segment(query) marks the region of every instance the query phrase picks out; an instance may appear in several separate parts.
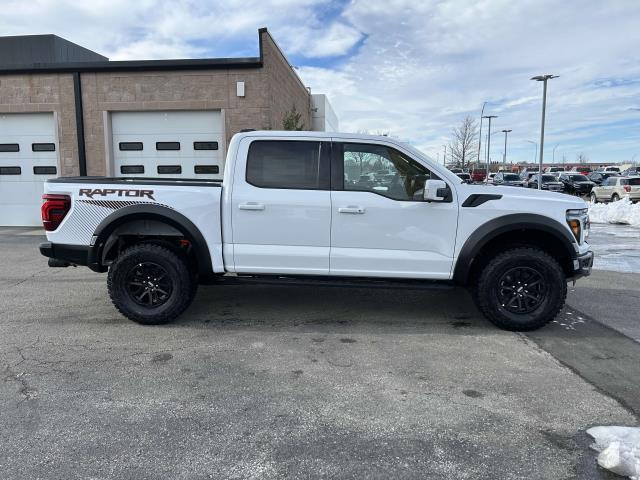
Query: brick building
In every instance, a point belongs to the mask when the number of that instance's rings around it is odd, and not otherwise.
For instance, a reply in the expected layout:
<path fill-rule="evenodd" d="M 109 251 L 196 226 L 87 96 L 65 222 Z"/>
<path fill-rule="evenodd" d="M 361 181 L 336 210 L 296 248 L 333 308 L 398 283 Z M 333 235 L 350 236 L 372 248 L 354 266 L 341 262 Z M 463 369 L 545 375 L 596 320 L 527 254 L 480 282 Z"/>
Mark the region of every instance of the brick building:
<path fill-rule="evenodd" d="M 304 130 L 319 124 L 311 113 L 325 110 L 312 105 L 314 100 L 266 29 L 259 29 L 259 57 L 173 60 L 111 61 L 105 57 L 53 35 L 0 37 L 0 203 L 7 208 L 0 209 L 0 225 L 33 225 L 39 223 L 39 207 L 43 181 L 54 176 L 89 175 L 128 176 L 161 176 L 192 178 L 221 178 L 226 147 L 232 135 L 243 129 L 282 129 L 283 119 L 294 107 L 300 114 Z"/>

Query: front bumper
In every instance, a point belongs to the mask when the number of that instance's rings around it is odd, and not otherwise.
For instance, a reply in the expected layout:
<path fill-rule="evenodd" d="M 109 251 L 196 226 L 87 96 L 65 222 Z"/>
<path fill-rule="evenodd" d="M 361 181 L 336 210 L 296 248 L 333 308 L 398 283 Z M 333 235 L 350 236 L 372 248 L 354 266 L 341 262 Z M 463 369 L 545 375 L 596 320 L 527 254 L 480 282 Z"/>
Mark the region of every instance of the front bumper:
<path fill-rule="evenodd" d="M 569 279 L 573 280 L 590 275 L 593 265 L 594 255 L 593 251 L 588 251 L 579 255 L 573 261 L 573 265 L 574 269 L 573 276 Z"/>

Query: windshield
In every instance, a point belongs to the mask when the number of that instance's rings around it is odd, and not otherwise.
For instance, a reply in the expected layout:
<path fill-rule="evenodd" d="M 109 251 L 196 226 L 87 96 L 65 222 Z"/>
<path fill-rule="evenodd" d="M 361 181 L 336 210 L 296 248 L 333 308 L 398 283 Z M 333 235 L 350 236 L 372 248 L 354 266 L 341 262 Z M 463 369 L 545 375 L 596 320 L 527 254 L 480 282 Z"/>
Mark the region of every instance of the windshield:
<path fill-rule="evenodd" d="M 573 181 L 588 181 L 587 177 L 583 175 L 570 175 L 569 178 Z"/>
<path fill-rule="evenodd" d="M 516 174 L 505 174 L 503 177 L 505 181 L 519 181 L 520 179 L 520 177 Z"/>
<path fill-rule="evenodd" d="M 457 174 L 460 178 L 465 179 L 469 179 L 470 177 L 470 175 L 465 173 L 459 173 Z"/>
<path fill-rule="evenodd" d="M 542 181 L 544 182 L 548 182 L 555 181 L 556 179 L 556 177 L 552 175 L 543 175 L 542 177 Z"/>

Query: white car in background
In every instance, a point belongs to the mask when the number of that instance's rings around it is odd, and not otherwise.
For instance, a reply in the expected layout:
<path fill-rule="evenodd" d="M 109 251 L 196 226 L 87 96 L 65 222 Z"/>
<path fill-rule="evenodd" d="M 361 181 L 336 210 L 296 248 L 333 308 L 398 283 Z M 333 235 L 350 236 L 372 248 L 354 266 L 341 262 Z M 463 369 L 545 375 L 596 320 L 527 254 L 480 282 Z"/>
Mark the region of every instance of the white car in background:
<path fill-rule="evenodd" d="M 640 201 L 640 176 L 630 177 L 611 176 L 603 181 L 602 184 L 594 187 L 591 192 L 590 197 L 592 203 L 605 202 L 614 202 L 626 197 L 634 203 Z"/>

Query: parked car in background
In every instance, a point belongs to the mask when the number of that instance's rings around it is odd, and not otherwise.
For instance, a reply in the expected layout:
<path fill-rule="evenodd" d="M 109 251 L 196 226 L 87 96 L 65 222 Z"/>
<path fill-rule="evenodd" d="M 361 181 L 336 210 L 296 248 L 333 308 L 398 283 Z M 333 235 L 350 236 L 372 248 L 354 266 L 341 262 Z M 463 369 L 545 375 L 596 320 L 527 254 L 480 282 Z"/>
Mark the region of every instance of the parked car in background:
<path fill-rule="evenodd" d="M 469 173 L 461 172 L 455 174 L 465 183 L 471 183 L 471 176 Z"/>
<path fill-rule="evenodd" d="M 541 179 L 539 174 L 534 174 L 531 178 L 528 184 L 528 188 L 538 188 L 540 182 L 541 186 L 541 190 L 545 190 L 561 192 L 564 190 L 564 184 L 556 178 L 556 176 L 552 174 L 542 174 Z"/>
<path fill-rule="evenodd" d="M 548 173 L 563 172 L 565 171 L 565 167 L 553 166 L 549 167 L 547 167 L 544 169 L 544 173 Z"/>
<path fill-rule="evenodd" d="M 524 186 L 527 186 L 529 181 L 530 181 L 531 177 L 537 173 L 536 171 L 526 171 L 526 170 L 521 173 L 520 177 L 523 181 L 524 182 Z"/>
<path fill-rule="evenodd" d="M 618 173 L 620 172 L 620 168 L 616 166 L 603 166 L 605 167 L 600 167 L 596 169 L 596 172 L 614 172 Z"/>
<path fill-rule="evenodd" d="M 626 176 L 633 176 L 640 175 L 640 166 L 633 166 L 629 168 L 621 173 L 621 175 Z"/>
<path fill-rule="evenodd" d="M 586 176 L 587 175 L 592 172 L 592 168 L 588 166 L 574 166 L 570 172 L 571 173 L 576 173 L 581 174 Z"/>
<path fill-rule="evenodd" d="M 486 170 L 482 169 L 473 169 L 471 173 L 471 181 L 474 182 L 484 182 L 484 181 L 486 177 Z"/>
<path fill-rule="evenodd" d="M 487 183 L 492 184 L 494 183 L 494 179 L 497 174 L 497 173 L 492 172 L 491 174 L 490 172 L 488 179 L 487 178 Z"/>
<path fill-rule="evenodd" d="M 588 177 L 589 180 L 597 184 L 598 185 L 602 184 L 603 181 L 612 176 L 616 176 L 620 175 L 616 172 L 603 172 L 595 171 L 597 172 L 592 172 Z"/>
<path fill-rule="evenodd" d="M 634 177 L 630 177 L 610 176 L 600 185 L 593 188 L 590 197 L 593 203 L 613 201 L 612 202 L 620 200 L 622 198 L 628 198 L 634 203 L 640 201 L 640 176 Z"/>
<path fill-rule="evenodd" d="M 464 173 L 463 169 L 455 167 L 448 168 L 453 174 Z"/>
<path fill-rule="evenodd" d="M 572 172 L 567 172 L 560 175 L 559 179 L 564 185 L 564 191 L 567 193 L 577 195 L 586 195 L 590 194 L 592 189 L 595 185 L 595 183 L 589 180 L 585 175 Z"/>
<path fill-rule="evenodd" d="M 494 185 L 511 186 L 524 187 L 525 183 L 520 177 L 520 176 L 514 173 L 498 172 L 495 176 L 493 181 Z"/>

